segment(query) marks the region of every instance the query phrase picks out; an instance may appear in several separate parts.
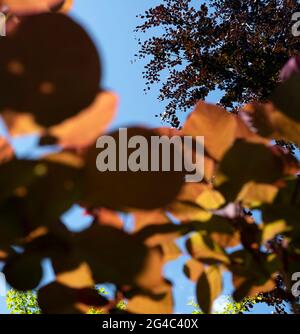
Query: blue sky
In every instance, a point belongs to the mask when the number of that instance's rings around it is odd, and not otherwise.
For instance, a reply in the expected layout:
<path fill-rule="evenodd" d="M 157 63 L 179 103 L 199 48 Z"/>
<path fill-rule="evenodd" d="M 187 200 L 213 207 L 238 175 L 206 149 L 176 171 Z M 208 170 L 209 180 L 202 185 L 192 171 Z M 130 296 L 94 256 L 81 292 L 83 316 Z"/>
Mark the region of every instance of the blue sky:
<path fill-rule="evenodd" d="M 144 63 L 140 61 L 134 62 L 134 55 L 138 49 L 134 28 L 140 23 L 136 15 L 155 5 L 160 4 L 162 0 L 149 0 L 145 1 L 139 0 L 112 0 L 108 1 L 94 0 L 75 0 L 75 5 L 71 14 L 78 21 L 89 31 L 98 47 L 101 55 L 104 70 L 103 87 L 117 92 L 121 99 L 119 114 L 112 127 L 118 127 L 136 124 L 143 124 L 149 126 L 158 126 L 162 125 L 159 119 L 154 116 L 164 110 L 164 105 L 156 99 L 158 92 L 158 86 L 145 96 L 143 91 L 144 85 L 142 74 Z M 191 313 L 193 309 L 186 304 L 194 297 L 195 286 L 186 279 L 181 268 L 188 257 L 184 256 L 175 262 L 169 263 L 165 269 L 166 276 L 175 282 L 176 286 L 175 294 L 176 312 L 181 313 Z M 26 152 L 34 144 L 35 138 L 16 143 L 20 152 Z M 225 295 L 231 294 L 232 289 L 230 282 L 230 274 L 224 276 Z M 72 211 L 72 219 L 68 218 L 69 222 L 75 220 L 83 226 L 89 221 L 79 222 L 80 212 Z M 44 283 L 53 278 L 48 262 L 45 263 L 46 272 Z M 0 313 L 7 313 L 4 298 L 0 297 Z M 209 96 L 208 101 L 217 102 L 219 98 L 219 94 L 215 93 Z M 270 312 L 268 308 L 260 306 L 255 310 L 260 313 Z M 183 246 L 182 240 L 178 245 Z"/>

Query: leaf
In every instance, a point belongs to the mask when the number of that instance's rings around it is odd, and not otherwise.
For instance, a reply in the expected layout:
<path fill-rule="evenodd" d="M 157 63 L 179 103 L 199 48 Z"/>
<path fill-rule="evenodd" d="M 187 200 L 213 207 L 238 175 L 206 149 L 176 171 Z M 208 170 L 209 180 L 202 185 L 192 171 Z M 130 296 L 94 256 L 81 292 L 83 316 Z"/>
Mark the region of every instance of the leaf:
<path fill-rule="evenodd" d="M 13 110 L 16 117 L 20 113 L 25 113 L 30 120 L 31 126 L 35 129 L 37 125 L 44 128 L 58 124 L 68 118 L 72 117 L 90 105 L 94 100 L 99 91 L 99 84 L 101 74 L 99 56 L 95 45 L 83 28 L 69 17 L 59 14 L 42 13 L 44 14 L 30 16 L 21 21 L 14 33 L 7 36 L 0 47 L 0 71 L 1 79 L 0 88 L 3 94 L 1 101 L 0 110 Z M 11 127 L 10 131 L 16 134 L 15 128 Z M 57 29 L 52 29 L 53 25 Z M 60 30 L 60 34 L 55 33 Z"/>
<path fill-rule="evenodd" d="M 5 138 L 0 136 L 0 165 L 9 161 L 13 159 L 15 154 L 14 151 L 14 150 L 10 144 Z"/>
<path fill-rule="evenodd" d="M 52 12 L 67 13 L 72 9 L 74 0 L 63 0 L 61 3 L 56 6 L 52 6 L 51 9 Z"/>
<path fill-rule="evenodd" d="M 196 282 L 198 281 L 200 276 L 204 271 L 205 267 L 204 267 L 203 263 L 200 262 L 194 259 L 190 259 L 185 263 L 184 268 L 183 270 L 185 274 L 191 281 Z"/>
<path fill-rule="evenodd" d="M 235 140 L 235 133 L 237 125 L 235 117 L 222 108 L 212 105 L 207 104 L 203 102 L 199 102 L 193 112 L 191 113 L 183 127 L 183 131 L 185 135 L 198 136 L 205 136 L 205 147 L 210 156 L 217 160 L 221 160 L 227 150 L 232 146 Z"/>
<path fill-rule="evenodd" d="M 92 277 L 92 273 L 90 268 L 87 264 L 87 263 L 82 262 L 76 269 L 59 273 L 56 277 L 57 282 L 71 288 L 78 289 L 92 287 L 94 286 L 94 281 Z"/>
<path fill-rule="evenodd" d="M 41 309 L 43 314 L 78 314 L 87 313 L 91 307 L 103 307 L 108 304 L 107 300 L 103 297 L 94 289 L 89 288 L 81 289 L 73 289 L 65 286 L 57 282 L 53 282 L 45 286 L 38 291 L 38 303 Z"/>
<path fill-rule="evenodd" d="M 74 203 L 78 201 L 81 196 L 81 169 L 71 167 L 64 165 L 42 161 L 36 163 L 35 171 L 39 176 L 36 181 L 24 189 L 24 198 L 26 215 L 30 220 L 38 225 L 42 224 L 46 225 L 52 224 L 58 220 L 60 216 L 70 208 Z"/>
<path fill-rule="evenodd" d="M 125 285 L 133 283 L 137 277 L 143 270 L 144 266 L 144 262 L 147 258 L 148 254 L 148 249 L 134 237 L 116 228 L 109 226 L 105 226 L 93 225 L 92 227 L 74 236 L 75 255 L 78 254 L 79 262 L 85 261 L 89 266 L 93 274 L 93 278 L 96 284 L 108 282 Z"/>
<path fill-rule="evenodd" d="M 148 245 L 149 247 L 153 247 L 160 244 L 171 241 L 175 239 L 192 231 L 195 231 L 196 228 L 194 222 L 190 222 L 192 223 L 188 223 L 181 225 L 176 225 L 172 223 L 159 225 L 155 224 L 149 225 L 138 231 L 134 235 L 137 239 Z"/>
<path fill-rule="evenodd" d="M 211 266 L 207 267 L 200 277 L 198 281 L 196 289 L 197 289 L 197 300 L 199 305 L 204 313 L 211 313 L 214 300 L 221 294 L 222 290 L 222 275 L 220 270 L 218 266 Z"/>
<path fill-rule="evenodd" d="M 189 221 L 199 221 L 203 222 L 207 221 L 212 218 L 212 213 L 208 212 L 192 202 L 184 202 L 176 201 L 167 207 L 167 209 L 174 217 L 182 222 Z"/>
<path fill-rule="evenodd" d="M 7 259 L 6 263 L 3 270 L 8 283 L 14 288 L 21 291 L 26 291 L 35 289 L 41 281 L 43 273 L 40 256 L 35 255 L 30 253 L 25 253 L 23 254 L 16 254 Z"/>
<path fill-rule="evenodd" d="M 167 263 L 167 262 L 177 260 L 182 254 L 181 250 L 180 249 L 174 241 L 171 241 L 163 243 L 162 242 L 161 246 L 164 258 L 164 262 Z"/>
<path fill-rule="evenodd" d="M 220 247 L 213 243 L 211 239 L 207 236 L 200 233 L 194 233 L 187 241 L 186 246 L 189 253 L 192 257 L 200 261 L 209 262 L 210 260 L 223 263 L 229 263 L 228 255 L 223 251 Z"/>
<path fill-rule="evenodd" d="M 278 192 L 278 188 L 275 186 L 268 184 L 259 184 L 255 182 L 248 182 L 250 183 L 246 183 L 237 197 L 237 201 L 243 203 L 243 205 L 250 208 L 257 207 L 264 203 L 266 203 L 271 204 L 274 200 Z"/>
<path fill-rule="evenodd" d="M 236 200 L 245 183 L 252 182 L 267 184 L 273 184 L 285 175 L 284 167 L 286 162 L 282 159 L 282 155 L 278 151 L 264 145 L 248 143 L 243 141 L 237 141 L 234 145 L 227 153 L 220 164 L 218 171 L 219 176 L 221 176 L 221 182 L 216 178 L 216 183 L 218 189 L 224 196 L 228 202 Z"/>
<path fill-rule="evenodd" d="M 259 104 L 251 104 L 246 106 L 244 110 L 250 117 L 254 127 L 256 128 L 259 134 L 270 139 L 283 140 L 289 141 L 294 143 L 300 146 L 300 124 L 287 116 L 277 109 L 274 105 L 270 103 L 266 104 Z"/>
<path fill-rule="evenodd" d="M 280 225 L 285 224 L 286 226 L 286 230 L 284 234 L 285 234 L 292 230 L 295 230 L 296 234 L 299 230 L 299 224 L 298 224 L 300 216 L 300 211 L 298 207 L 295 207 L 291 205 L 278 205 L 280 204 L 274 206 L 267 205 L 263 207 L 262 206 L 263 220 L 266 224 L 280 222 Z"/>
<path fill-rule="evenodd" d="M 276 285 L 273 279 L 264 279 L 264 281 L 261 285 L 257 285 L 255 279 L 252 278 L 248 279 L 244 277 L 240 277 L 235 275 L 233 277 L 233 283 L 236 288 L 235 293 L 234 291 L 233 297 L 236 302 L 240 302 L 242 300 L 246 297 L 254 297 L 261 293 L 264 293 L 269 292 L 275 289 Z"/>
<path fill-rule="evenodd" d="M 83 149 L 93 144 L 99 136 L 103 134 L 115 117 L 116 115 L 118 103 L 118 99 L 117 95 L 111 92 L 100 92 L 97 96 L 94 102 L 84 110 L 80 112 L 76 115 L 67 119 L 61 123 L 49 128 L 47 132 L 48 134 L 57 138 L 59 145 L 66 149 Z"/>
<path fill-rule="evenodd" d="M 260 293 L 272 291 L 276 285 L 274 279 L 279 268 L 277 258 L 275 254 L 257 253 L 253 256 L 248 250 L 241 250 L 235 252 L 230 255 L 231 261 L 231 265 L 229 268 L 233 274 L 233 284 L 236 289 L 233 296 L 236 301 L 241 301 L 245 297 L 253 297 Z"/>
<path fill-rule="evenodd" d="M 297 122 L 300 122 L 299 108 L 300 98 L 299 100 L 300 78 L 300 74 L 298 73 L 289 78 L 288 80 L 280 84 L 274 91 L 271 97 L 271 101 L 274 105 L 274 106 L 288 117 Z"/>
<path fill-rule="evenodd" d="M 216 244 L 223 248 L 236 247 L 241 243 L 241 237 L 239 231 L 235 230 L 234 225 L 230 219 L 220 216 L 215 215 L 207 224 L 207 231 L 211 240 Z"/>
<path fill-rule="evenodd" d="M 3 0 L 3 3 L 9 7 L 9 11 L 12 13 L 19 15 L 38 14 L 38 13 L 47 12 L 54 6 L 59 5 L 62 1 L 60 0 Z"/>
<path fill-rule="evenodd" d="M 220 192 L 213 190 L 207 190 L 203 192 L 196 198 L 196 203 L 203 208 L 207 210 L 215 210 L 219 208 L 225 204 L 226 203 L 224 198 Z"/>
<path fill-rule="evenodd" d="M 98 221 L 100 225 L 107 225 L 115 227 L 121 229 L 123 228 L 124 223 L 120 216 L 117 212 L 103 208 L 98 209 L 100 210 L 96 210 L 96 216 Z"/>
<path fill-rule="evenodd" d="M 151 210 L 163 207 L 171 202 L 176 197 L 184 183 L 184 171 L 180 172 L 175 171 L 174 162 L 171 156 L 171 171 L 161 171 L 155 172 L 150 170 L 151 157 L 156 153 L 161 158 L 161 151 L 151 151 L 151 138 L 158 135 L 155 131 L 141 128 L 128 128 L 126 141 L 119 139 L 119 131 L 109 135 L 115 140 L 116 146 L 116 151 L 114 146 L 109 147 L 111 159 L 116 159 L 116 171 L 108 171 L 106 167 L 101 173 L 96 167 L 96 163 L 98 156 L 102 151 L 93 147 L 89 149 L 86 160 L 86 166 L 84 169 L 84 193 L 83 202 L 88 208 L 92 207 L 106 207 L 112 209 L 123 211 L 129 209 L 134 209 Z M 120 171 L 119 151 L 124 145 L 128 146 L 128 141 L 135 136 L 142 136 L 147 146 L 143 160 L 146 159 L 148 171 L 133 171 L 128 169 L 127 171 Z M 127 155 L 123 158 L 123 163 L 127 163 L 132 154 L 136 150 L 128 149 Z"/>
<path fill-rule="evenodd" d="M 241 244 L 241 239 L 240 232 L 238 231 L 236 231 L 231 234 L 221 233 L 217 232 L 213 232 L 209 234 L 211 239 L 218 245 L 223 248 L 229 248 L 236 247 Z"/>
<path fill-rule="evenodd" d="M 162 208 L 157 210 L 146 211 L 140 210 L 136 210 L 133 212 L 133 216 L 135 227 L 134 229 L 136 232 L 140 230 L 149 225 L 159 224 L 165 224 L 170 223 L 170 220 Z"/>
<path fill-rule="evenodd" d="M 282 234 L 288 231 L 289 229 L 287 226 L 286 222 L 283 220 L 279 220 L 277 221 L 272 222 L 263 225 L 262 240 L 264 242 L 271 240 L 277 235 Z"/>
<path fill-rule="evenodd" d="M 169 283 L 166 282 L 156 289 L 155 293 L 151 296 L 141 293 L 142 294 L 137 294 L 130 299 L 129 299 L 127 308 L 129 312 L 140 314 L 172 314 L 173 310 L 173 303 L 172 288 Z"/>
<path fill-rule="evenodd" d="M 142 270 L 135 279 L 135 285 L 139 287 L 140 289 L 148 291 L 154 291 L 161 286 L 164 285 L 163 271 L 164 263 L 164 257 L 162 252 L 157 248 L 153 248 L 149 250 L 149 251 L 144 263 Z"/>
<path fill-rule="evenodd" d="M 205 183 L 187 183 L 183 185 L 180 192 L 177 197 L 177 201 L 184 202 L 196 202 L 196 199 L 205 191 L 209 189 L 210 189 L 209 185 Z"/>

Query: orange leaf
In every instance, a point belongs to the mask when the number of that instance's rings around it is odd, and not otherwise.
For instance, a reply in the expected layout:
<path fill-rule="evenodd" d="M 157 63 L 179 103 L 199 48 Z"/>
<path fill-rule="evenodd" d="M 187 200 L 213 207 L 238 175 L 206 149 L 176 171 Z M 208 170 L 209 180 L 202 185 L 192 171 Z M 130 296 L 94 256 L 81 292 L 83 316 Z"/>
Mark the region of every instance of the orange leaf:
<path fill-rule="evenodd" d="M 105 132 L 110 124 L 116 116 L 118 103 L 118 98 L 116 94 L 112 92 L 103 92 L 98 94 L 94 102 L 90 106 L 73 117 L 67 119 L 61 123 L 50 128 L 48 133 L 51 135 L 58 138 L 58 143 L 65 149 L 79 149 L 87 147 L 94 143 L 99 136 Z"/>
<path fill-rule="evenodd" d="M 203 102 L 199 102 L 194 110 L 188 118 L 183 128 L 184 135 L 199 136 L 205 136 L 205 147 L 210 156 L 217 160 L 220 160 L 226 152 L 234 143 L 237 124 L 236 117 L 228 113 L 226 110 L 214 105 L 207 104 Z"/>
<path fill-rule="evenodd" d="M 59 5 L 62 1 L 63 0 L 3 0 L 3 4 L 4 4 L 8 6 L 10 12 L 14 14 L 21 15 L 36 14 L 50 11 L 52 7 Z"/>

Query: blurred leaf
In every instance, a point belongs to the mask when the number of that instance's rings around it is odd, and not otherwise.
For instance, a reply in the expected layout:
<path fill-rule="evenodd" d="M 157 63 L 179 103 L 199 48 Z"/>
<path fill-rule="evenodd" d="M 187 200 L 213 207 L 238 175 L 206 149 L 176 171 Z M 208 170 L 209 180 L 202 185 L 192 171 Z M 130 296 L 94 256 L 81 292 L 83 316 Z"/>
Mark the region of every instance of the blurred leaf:
<path fill-rule="evenodd" d="M 262 104 L 255 103 L 246 106 L 244 110 L 250 117 L 254 127 L 256 128 L 259 134 L 270 139 L 283 140 L 289 141 L 294 143 L 300 146 L 300 124 L 288 117 L 289 113 L 285 114 L 278 110 L 274 105 L 270 103 L 266 104 Z"/>
<path fill-rule="evenodd" d="M 181 250 L 180 249 L 174 241 L 170 241 L 168 242 L 162 243 L 161 246 L 164 258 L 164 262 L 166 263 L 170 261 L 173 261 L 179 258 L 182 254 Z"/>
<path fill-rule="evenodd" d="M 196 203 L 203 208 L 207 210 L 215 210 L 219 208 L 226 203 L 224 198 L 220 192 L 213 190 L 207 190 L 203 192 L 196 198 Z"/>
<path fill-rule="evenodd" d="M 207 264 L 210 260 L 223 263 L 229 263 L 229 259 L 225 252 L 206 235 L 199 233 L 194 233 L 187 241 L 186 246 L 188 251 L 192 257 L 198 260 L 206 262 Z"/>
<path fill-rule="evenodd" d="M 295 74 L 286 81 L 277 86 L 272 95 L 271 98 L 272 103 L 282 112 L 287 116 L 299 123 L 300 120 L 299 111 L 299 105 L 300 101 L 299 97 L 300 83 L 300 74 Z"/>
<path fill-rule="evenodd" d="M 225 197 L 227 201 L 234 201 L 242 189 L 245 183 L 252 182 L 267 184 L 272 184 L 284 176 L 284 161 L 279 153 L 264 145 L 258 144 L 253 144 L 241 141 L 238 141 L 226 154 L 219 167 L 218 173 L 221 174 L 224 181 L 219 185 L 218 189 Z"/>
<path fill-rule="evenodd" d="M 58 144 L 65 149 L 80 149 L 85 148 L 93 144 L 99 136 L 105 132 L 116 115 L 118 103 L 118 96 L 112 92 L 104 92 L 99 93 L 92 104 L 75 116 L 71 117 L 60 123 L 48 129 L 47 133 L 57 138 Z"/>
<path fill-rule="evenodd" d="M 135 227 L 135 231 L 138 231 L 149 225 L 151 225 L 158 224 L 158 225 L 170 223 L 170 220 L 162 208 L 157 210 L 146 211 L 140 210 L 136 210 L 133 212 L 133 216 Z"/>
<path fill-rule="evenodd" d="M 207 267 L 200 277 L 197 284 L 197 300 L 200 306 L 204 313 L 211 313 L 214 300 L 221 294 L 222 290 L 222 275 L 220 270 L 218 266 L 211 266 Z"/>
<path fill-rule="evenodd" d="M 207 221 L 212 217 L 212 213 L 209 212 L 203 209 L 196 204 L 192 202 L 185 202 L 175 201 L 168 206 L 167 209 L 174 217 L 182 222 L 189 221 L 199 221 L 203 222 Z"/>
<path fill-rule="evenodd" d="M 147 248 L 134 237 L 118 229 L 108 226 L 93 225 L 92 227 L 78 234 L 74 235 L 75 251 L 77 248 L 78 253 L 78 257 L 87 263 L 91 269 L 95 283 L 101 283 L 110 282 L 118 284 L 132 284 L 136 278 L 142 271 L 144 267 L 144 262 L 149 254 Z"/>
<path fill-rule="evenodd" d="M 91 39 L 82 27 L 69 17 L 59 14 L 44 13 L 44 14 L 30 16 L 20 22 L 14 32 L 1 41 L 0 50 L 0 73 L 2 80 L 0 86 L 2 93 L 1 110 L 9 109 L 19 113 L 33 114 L 32 125 L 36 124 L 47 127 L 61 123 L 65 119 L 73 116 L 90 105 L 94 100 L 98 92 L 101 73 L 98 53 Z M 10 131 L 16 133 L 12 127 Z M 17 6 L 22 2 L 18 1 Z"/>
<path fill-rule="evenodd" d="M 200 276 L 204 271 L 205 268 L 203 263 L 200 262 L 194 259 L 190 259 L 185 263 L 184 268 L 183 270 L 185 274 L 191 281 L 196 282 L 197 282 Z"/>
<path fill-rule="evenodd" d="M 259 206 L 264 203 L 272 203 L 276 196 L 278 191 L 278 188 L 272 185 L 268 184 L 261 184 L 253 182 L 248 182 L 250 183 L 246 183 L 238 195 L 237 200 L 237 201 L 242 202 L 244 206 L 252 208 L 255 207 Z"/>
<path fill-rule="evenodd" d="M 3 0 L 2 2 L 9 7 L 9 11 L 12 13 L 19 15 L 23 15 L 36 14 L 44 12 L 49 12 L 52 7 L 57 5 L 65 1 L 59 0 Z"/>
<path fill-rule="evenodd" d="M 40 282 L 42 278 L 43 272 L 41 264 L 41 257 L 30 253 L 25 253 L 23 254 L 16 254 L 12 256 L 7 260 L 3 270 L 8 283 L 17 290 L 25 291 L 32 290 L 36 288 Z"/>
<path fill-rule="evenodd" d="M 166 282 L 156 289 L 155 293 L 151 296 L 143 293 L 134 295 L 128 302 L 128 308 L 127 306 L 128 311 L 133 313 L 140 314 L 172 314 L 173 310 L 173 303 L 172 288 L 169 283 Z"/>
<path fill-rule="evenodd" d="M 154 291 L 162 285 L 164 285 L 163 269 L 165 262 L 164 255 L 158 247 L 150 249 L 146 258 L 145 259 L 144 264 L 142 270 L 136 277 L 134 282 L 137 287 L 143 290 L 148 291 Z"/>
<path fill-rule="evenodd" d="M 277 221 L 271 222 L 263 225 L 262 240 L 264 242 L 271 240 L 276 236 L 280 234 L 282 234 L 288 231 L 288 228 L 286 222 L 283 220 L 279 220 Z"/>
<path fill-rule="evenodd" d="M 274 280 L 265 278 L 263 283 L 261 285 L 257 285 L 255 279 L 251 278 L 248 279 L 244 277 L 240 277 L 234 274 L 233 279 L 233 283 L 236 289 L 233 295 L 234 300 L 238 302 L 242 300 L 246 297 L 254 297 L 261 293 L 265 293 L 274 290 L 276 286 Z"/>
<path fill-rule="evenodd" d="M 107 225 L 121 229 L 123 228 L 124 223 L 119 214 L 115 211 L 103 208 L 98 209 L 100 210 L 94 210 L 96 211 L 95 215 L 100 225 Z"/>
<path fill-rule="evenodd" d="M 235 138 L 235 132 L 237 124 L 235 117 L 223 109 L 214 105 L 210 105 L 200 101 L 193 112 L 188 118 L 183 128 L 184 135 L 199 136 L 205 136 L 205 147 L 210 156 L 217 160 L 221 159 L 229 148 L 233 145 Z"/>
<path fill-rule="evenodd" d="M 100 207 L 102 206 L 117 210 L 126 210 L 126 208 L 133 208 L 137 209 L 150 210 L 163 207 L 169 203 L 176 197 L 184 183 L 184 172 L 178 172 L 174 171 L 174 161 L 171 157 L 171 171 L 167 172 L 161 171 L 156 172 L 150 171 L 151 158 L 155 153 L 159 154 L 161 162 L 161 152 L 154 152 L 149 149 L 146 153 L 147 161 L 148 171 L 140 171 L 134 172 L 130 170 L 123 172 L 118 170 L 119 162 L 119 152 L 120 146 L 128 145 L 128 141 L 120 142 L 119 131 L 110 134 L 115 140 L 116 146 L 116 169 L 119 171 L 108 171 L 100 172 L 96 167 L 95 161 L 102 150 L 92 147 L 88 152 L 84 174 L 84 194 L 83 201 L 87 207 Z M 158 135 L 155 131 L 141 128 L 129 128 L 127 134 L 127 140 L 135 136 L 143 136 L 150 149 L 151 145 L 151 138 Z M 127 149 L 126 163 L 131 155 L 135 150 Z"/>
<path fill-rule="evenodd" d="M 41 309 L 43 314 L 78 314 L 87 313 L 91 307 L 103 307 L 108 303 L 106 299 L 99 294 L 95 289 L 88 288 L 82 289 L 73 289 L 65 286 L 56 282 L 54 282 L 45 286 L 38 291 L 38 303 Z"/>

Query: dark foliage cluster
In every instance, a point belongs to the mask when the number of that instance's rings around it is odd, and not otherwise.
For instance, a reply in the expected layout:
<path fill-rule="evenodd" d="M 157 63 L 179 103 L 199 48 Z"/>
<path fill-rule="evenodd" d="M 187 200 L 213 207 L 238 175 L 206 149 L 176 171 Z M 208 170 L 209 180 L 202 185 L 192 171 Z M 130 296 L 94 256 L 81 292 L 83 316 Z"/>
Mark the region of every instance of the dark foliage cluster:
<path fill-rule="evenodd" d="M 291 56 L 299 53 L 299 41 L 292 34 L 292 16 L 294 12 L 299 11 L 299 1 L 295 0 L 211 0 L 207 1 L 175 0 L 164 0 L 162 4 L 150 9 L 140 16 L 144 22 L 136 28 L 138 32 L 149 32 L 151 28 L 159 27 L 163 32 L 140 43 L 141 47 L 137 57 L 150 59 L 145 68 L 144 76 L 147 86 L 146 90 L 163 79 L 163 83 L 160 92 L 159 99 L 168 101 L 165 112 L 160 116 L 175 127 L 180 126 L 179 117 L 179 112 L 188 110 L 195 105 L 197 100 L 206 98 L 209 93 L 217 89 L 224 92 L 219 104 L 227 108 L 233 109 L 252 100 L 258 100 L 262 101 L 269 97 L 279 79 L 278 75 L 281 68 Z"/>

